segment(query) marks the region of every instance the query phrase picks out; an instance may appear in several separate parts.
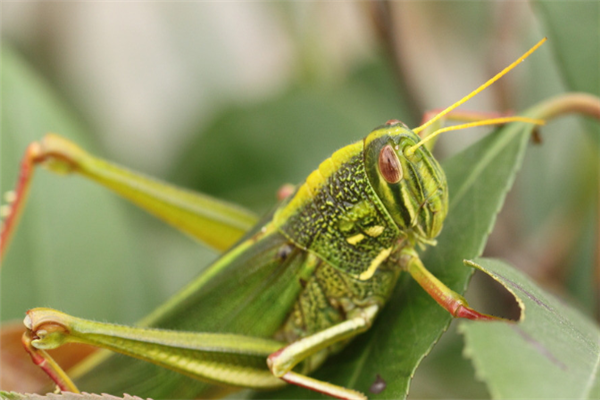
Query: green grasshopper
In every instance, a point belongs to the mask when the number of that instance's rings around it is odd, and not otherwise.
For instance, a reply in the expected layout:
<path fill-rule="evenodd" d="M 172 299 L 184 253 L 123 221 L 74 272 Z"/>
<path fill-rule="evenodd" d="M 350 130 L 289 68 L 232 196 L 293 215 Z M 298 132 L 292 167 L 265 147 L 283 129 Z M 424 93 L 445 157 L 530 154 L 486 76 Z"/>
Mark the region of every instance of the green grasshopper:
<path fill-rule="evenodd" d="M 521 122 L 542 125 L 543 121 L 519 116 L 487 119 L 428 132 L 428 128 L 512 69 L 542 44 L 542 40 L 515 62 L 476 90 L 412 131 L 398 120 L 391 120 L 373 131 L 364 139 L 339 150 L 326 160 L 269 215 L 246 234 L 253 217 L 236 207 L 150 180 L 91 156 L 73 144 L 55 135 L 48 135 L 43 141 L 30 145 L 25 156 L 13 208 L 3 227 L 0 252 L 4 254 L 23 207 L 35 164 L 43 163 L 56 172 L 77 172 L 103 184 L 187 233 L 218 249 L 230 249 L 197 279 L 140 324 L 178 329 L 178 324 L 164 311 L 186 307 L 190 304 L 203 304 L 202 309 L 188 317 L 200 319 L 202 332 L 123 326 L 84 320 L 47 308 L 29 309 L 24 322 L 27 329 L 23 341 L 32 358 L 63 391 L 79 391 L 69 377 L 45 351 L 69 342 L 86 343 L 135 357 L 211 384 L 258 389 L 274 389 L 289 383 L 342 399 L 365 399 L 362 393 L 308 377 L 330 355 L 339 351 L 357 335 L 369 329 L 389 298 L 402 271 L 408 272 L 428 294 L 454 317 L 481 320 L 499 319 L 471 309 L 463 297 L 446 286 L 427 270 L 415 248 L 434 245 L 448 211 L 448 188 L 444 172 L 430 151 L 431 140 L 444 132 L 467 127 Z M 219 310 L 219 315 L 210 315 L 211 305 Z M 244 308 L 251 301 L 252 307 Z"/>

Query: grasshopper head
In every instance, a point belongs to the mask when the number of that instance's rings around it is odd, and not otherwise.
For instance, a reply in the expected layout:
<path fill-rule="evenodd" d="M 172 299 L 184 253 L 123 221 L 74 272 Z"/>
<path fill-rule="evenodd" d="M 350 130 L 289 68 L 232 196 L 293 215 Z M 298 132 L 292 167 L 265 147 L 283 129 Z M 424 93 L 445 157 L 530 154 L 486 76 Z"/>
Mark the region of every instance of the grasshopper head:
<path fill-rule="evenodd" d="M 448 189 L 445 175 L 439 164 L 426 147 L 422 146 L 412 151 L 407 150 L 421 140 L 416 134 L 399 121 L 391 120 L 381 127 L 376 129 L 365 138 L 365 168 L 371 184 L 379 198 L 402 232 L 406 233 L 408 237 L 416 242 L 431 244 L 440 231 L 448 209 Z"/>

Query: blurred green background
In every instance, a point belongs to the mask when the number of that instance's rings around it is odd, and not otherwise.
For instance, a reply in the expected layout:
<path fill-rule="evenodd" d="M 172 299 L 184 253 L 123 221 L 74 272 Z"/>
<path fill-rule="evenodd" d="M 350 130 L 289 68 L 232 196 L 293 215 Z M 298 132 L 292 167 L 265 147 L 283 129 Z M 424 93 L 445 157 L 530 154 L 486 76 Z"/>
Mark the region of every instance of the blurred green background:
<path fill-rule="evenodd" d="M 1 193 L 13 188 L 21 156 L 27 144 L 51 130 L 68 137 L 95 153 L 139 171 L 234 202 L 263 214 L 276 203 L 275 193 L 283 183 L 298 183 L 337 148 L 363 137 L 373 128 L 394 117 L 416 127 L 424 111 L 450 105 L 510 63 L 544 35 L 551 39 L 533 57 L 462 108 L 470 110 L 518 112 L 554 95 L 574 90 L 600 94 L 600 2 L 511 2 L 405 1 L 401 2 L 92 3 L 2 3 L 1 114 Z M 35 179 L 30 202 L 2 270 L 0 304 L 1 320 L 22 319 L 25 309 L 47 305 L 82 317 L 126 323 L 140 319 L 200 272 L 217 255 L 80 177 L 59 178 L 41 170 Z M 523 170 L 491 235 L 486 255 L 505 259 L 592 317 L 597 318 L 600 281 L 598 246 L 599 124 L 568 117 L 542 129 L 543 145 L 530 147 Z M 461 359 L 461 337 L 447 334 L 418 371 L 411 394 L 415 397 L 487 397 L 485 388 L 474 380 L 469 362 Z M 436 151 L 440 159 L 454 153 L 490 130 L 455 131 L 440 139 Z M 501 307 L 506 299 L 477 275 L 469 298 L 485 307 Z M 469 376 L 464 385 L 455 385 L 461 376 Z"/>

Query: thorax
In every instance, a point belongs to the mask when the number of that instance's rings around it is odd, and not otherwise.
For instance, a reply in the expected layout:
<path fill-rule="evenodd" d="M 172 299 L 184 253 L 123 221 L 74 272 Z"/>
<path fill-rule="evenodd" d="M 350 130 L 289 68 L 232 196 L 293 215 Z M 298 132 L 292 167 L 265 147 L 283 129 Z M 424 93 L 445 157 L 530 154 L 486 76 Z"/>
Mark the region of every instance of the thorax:
<path fill-rule="evenodd" d="M 289 201 L 281 206 L 274 215 L 274 225 L 294 244 L 316 255 L 339 271 L 362 280 L 367 280 L 374 274 L 378 266 L 390 256 L 402 234 L 376 195 L 366 175 L 363 156 L 363 141 L 342 148 L 322 163 L 317 170 L 313 171 Z"/>

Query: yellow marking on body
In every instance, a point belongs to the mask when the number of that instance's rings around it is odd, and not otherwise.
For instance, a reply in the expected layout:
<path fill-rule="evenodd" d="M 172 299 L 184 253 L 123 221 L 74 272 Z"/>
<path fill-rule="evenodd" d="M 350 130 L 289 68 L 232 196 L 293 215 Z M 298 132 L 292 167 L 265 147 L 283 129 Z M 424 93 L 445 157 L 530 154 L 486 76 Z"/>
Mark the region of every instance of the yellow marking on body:
<path fill-rule="evenodd" d="M 393 127 L 386 126 L 386 127 L 370 132 L 365 141 L 365 147 L 369 146 L 371 142 L 385 136 L 395 136 L 407 131 L 407 129 L 400 126 L 391 126 Z"/>
<path fill-rule="evenodd" d="M 409 226 L 414 226 L 415 222 L 416 224 L 416 219 L 417 215 L 416 211 L 408 193 L 407 187 L 403 184 L 401 187 L 401 193 L 403 200 L 403 202 L 406 208 L 409 213 L 411 220 L 411 225 Z"/>
<path fill-rule="evenodd" d="M 305 185 L 309 190 L 313 196 L 319 189 L 324 183 L 326 179 L 324 177 L 319 170 L 320 169 L 315 169 L 317 170 L 312 171 L 308 177 L 307 177 Z"/>
<path fill-rule="evenodd" d="M 328 158 L 319 165 L 318 169 L 322 175 L 323 176 L 330 176 L 334 173 L 336 172 L 336 168 L 331 158 Z"/>
<path fill-rule="evenodd" d="M 376 226 L 371 226 L 366 229 L 365 228 L 365 233 L 369 236 L 374 238 L 380 236 L 383 232 L 385 228 L 384 227 L 379 225 L 374 225 Z"/>
<path fill-rule="evenodd" d="M 339 165 L 349 162 L 351 158 L 359 154 L 363 151 L 364 147 L 363 141 L 360 141 L 346 146 L 338 150 L 332 154 L 331 159 L 334 165 L 333 172 L 337 171 Z"/>
<path fill-rule="evenodd" d="M 358 234 L 347 238 L 346 240 L 349 244 L 354 245 L 355 245 L 364 239 L 366 237 L 361 233 Z"/>
<path fill-rule="evenodd" d="M 339 166 L 350 161 L 355 156 L 359 154 L 363 151 L 363 140 L 355 143 L 348 145 L 334 152 L 331 157 L 320 164 L 319 168 L 313 171 L 299 188 L 295 195 L 283 209 L 279 209 L 274 215 L 273 222 L 276 226 L 281 226 L 300 209 L 313 199 L 314 196 L 331 176 L 338 171 Z"/>
<path fill-rule="evenodd" d="M 278 227 L 283 225 L 290 217 L 294 215 L 297 210 L 303 205 L 309 202 L 312 198 L 312 194 L 305 182 L 299 188 L 297 192 L 287 205 L 283 208 L 279 208 L 274 215 L 273 220 L 274 225 Z"/>
<path fill-rule="evenodd" d="M 388 258 L 392 251 L 391 247 L 381 251 L 372 261 L 367 270 L 366 270 L 358 276 L 360 280 L 367 280 L 371 278 L 376 271 L 380 264 Z"/>

